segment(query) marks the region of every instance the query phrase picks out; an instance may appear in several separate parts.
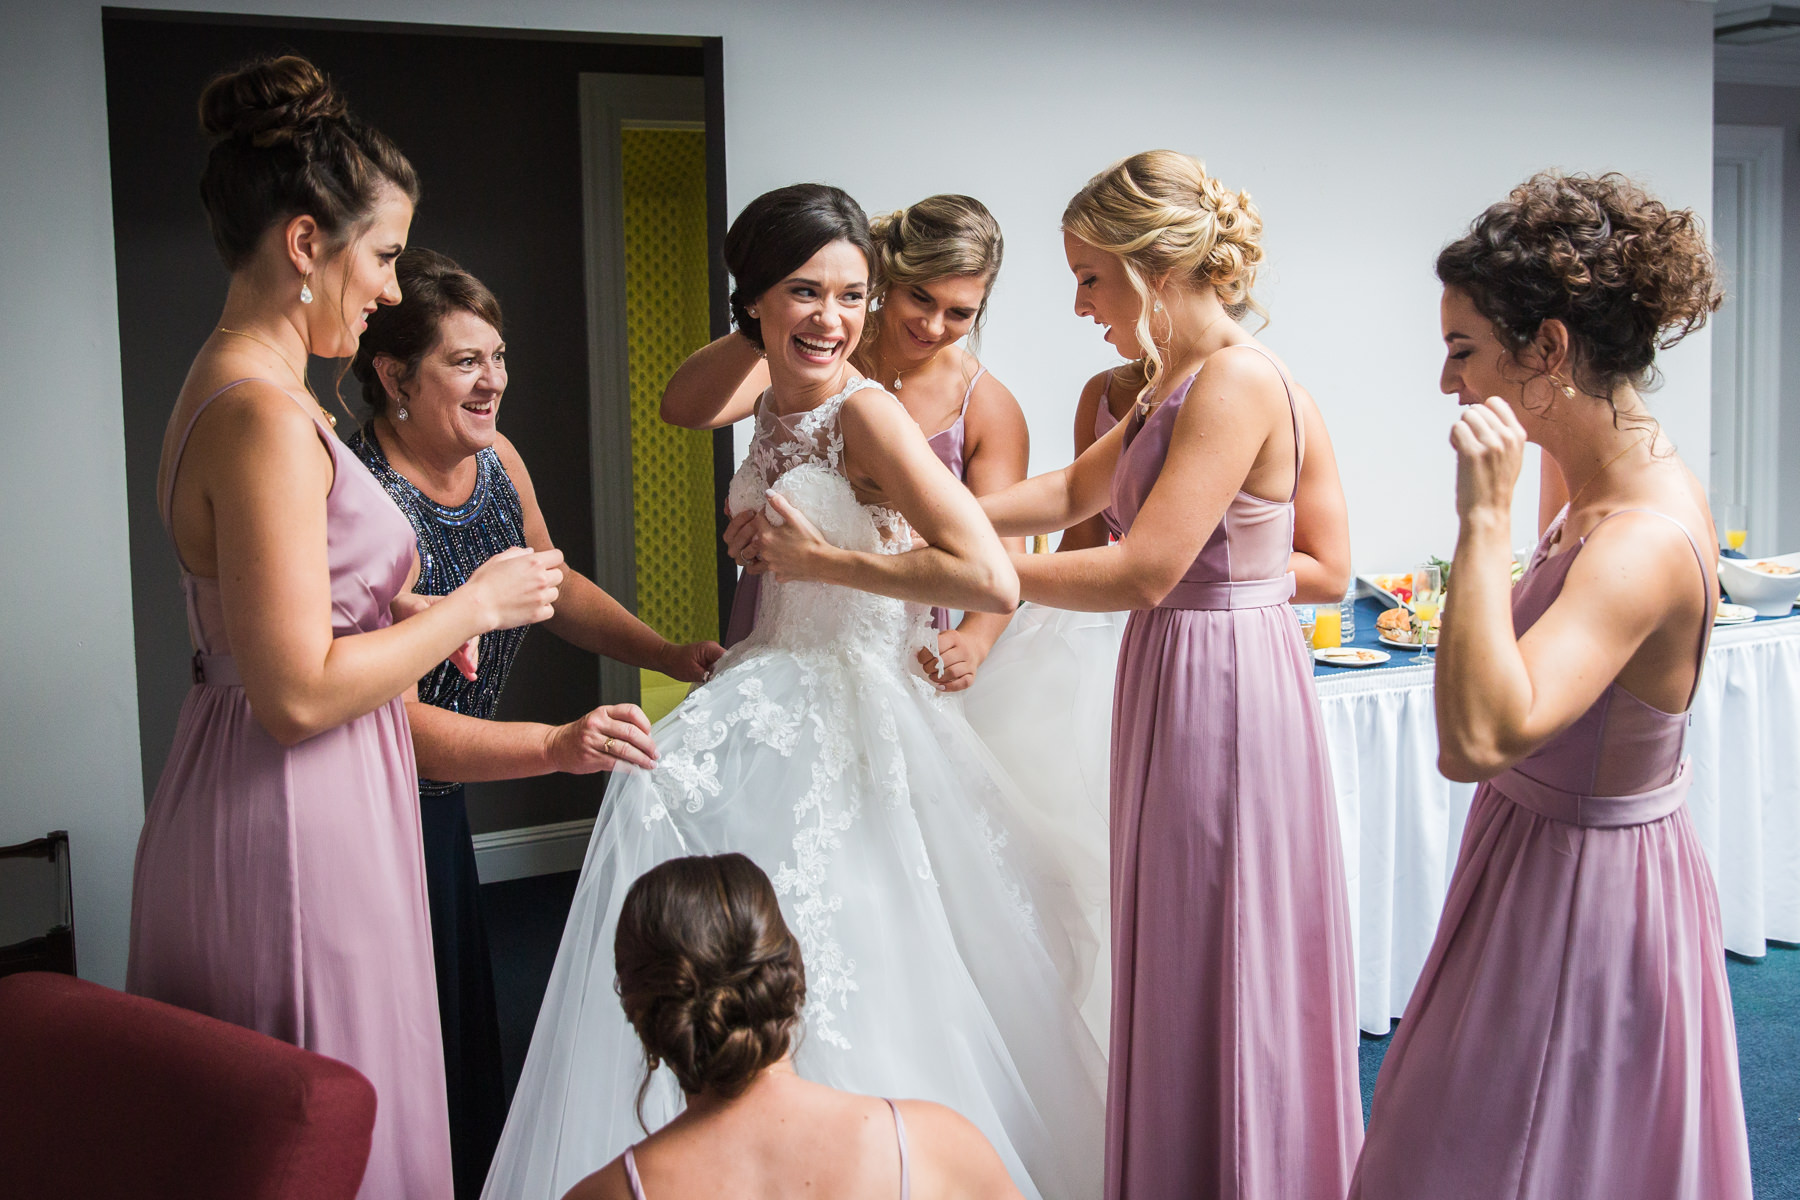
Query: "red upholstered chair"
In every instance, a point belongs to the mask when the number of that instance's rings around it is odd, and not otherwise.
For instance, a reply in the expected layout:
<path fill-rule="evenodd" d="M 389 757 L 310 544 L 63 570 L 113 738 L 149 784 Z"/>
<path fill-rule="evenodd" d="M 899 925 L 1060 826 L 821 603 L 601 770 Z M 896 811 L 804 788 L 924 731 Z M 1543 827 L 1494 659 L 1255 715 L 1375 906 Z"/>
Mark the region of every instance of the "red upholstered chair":
<path fill-rule="evenodd" d="M 23 973 L 0 979 L 0 1194 L 19 1200 L 116 1197 L 198 1200 L 349 1200 L 357 1192 L 370 1150 L 377 1095 L 367 1079 L 348 1065 L 215 1019 L 59 974 Z"/>

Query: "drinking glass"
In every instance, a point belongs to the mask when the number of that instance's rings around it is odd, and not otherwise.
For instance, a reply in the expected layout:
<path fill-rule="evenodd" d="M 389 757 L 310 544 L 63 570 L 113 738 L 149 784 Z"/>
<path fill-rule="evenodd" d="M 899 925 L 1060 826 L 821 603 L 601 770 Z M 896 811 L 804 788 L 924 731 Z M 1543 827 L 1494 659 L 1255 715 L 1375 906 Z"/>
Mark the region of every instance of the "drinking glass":
<path fill-rule="evenodd" d="M 1304 639 L 1308 647 L 1311 648 L 1316 626 L 1316 608 L 1311 605 L 1296 605 L 1294 609 Z"/>
<path fill-rule="evenodd" d="M 1740 504 L 1725 504 L 1716 509 L 1717 528 L 1723 537 L 1726 546 L 1732 550 L 1741 552 L 1747 540 L 1747 506 Z"/>
<path fill-rule="evenodd" d="M 1414 569 L 1412 577 L 1412 596 L 1409 607 L 1413 615 L 1414 631 L 1419 643 L 1420 651 L 1417 662 L 1434 662 L 1429 638 L 1432 620 L 1438 616 L 1442 598 L 1442 580 L 1440 567 L 1430 564 L 1422 564 Z"/>

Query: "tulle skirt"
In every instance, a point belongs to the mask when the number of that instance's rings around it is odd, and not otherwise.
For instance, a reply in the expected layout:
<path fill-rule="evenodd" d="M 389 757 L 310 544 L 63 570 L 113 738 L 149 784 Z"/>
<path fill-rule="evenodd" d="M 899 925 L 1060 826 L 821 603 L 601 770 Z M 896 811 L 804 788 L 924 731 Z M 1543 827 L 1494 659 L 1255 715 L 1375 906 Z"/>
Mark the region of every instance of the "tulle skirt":
<path fill-rule="evenodd" d="M 484 1196 L 551 1200 L 644 1135 L 634 1111 L 645 1057 L 614 992 L 613 940 L 618 912 L 629 884 L 656 863 L 684 854 L 743 852 L 768 871 L 804 953 L 809 991 L 796 1066 L 804 1077 L 864 1094 L 940 1101 L 966 1116 L 990 1139 L 1027 1197 L 1098 1197 L 1101 1185 L 1105 1061 L 1066 990 L 1080 953 L 1067 932 L 1081 926 L 1078 897 L 1028 819 L 1028 805 L 962 716 L 960 698 L 940 695 L 903 664 L 845 650 L 798 653 L 749 640 L 723 659 L 714 677 L 654 728 L 661 759 L 655 771 L 615 771 L 596 826 L 523 1074 Z M 653 1130 L 680 1110 L 680 1093 L 666 1069 L 657 1071 L 643 1100 L 643 1122 Z"/>

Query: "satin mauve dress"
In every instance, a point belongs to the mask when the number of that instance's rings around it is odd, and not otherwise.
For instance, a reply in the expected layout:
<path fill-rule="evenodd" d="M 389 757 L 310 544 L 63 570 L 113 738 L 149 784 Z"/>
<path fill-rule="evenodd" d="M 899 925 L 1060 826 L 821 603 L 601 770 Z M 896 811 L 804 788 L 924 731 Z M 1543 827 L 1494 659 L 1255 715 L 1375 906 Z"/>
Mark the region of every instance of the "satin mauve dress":
<path fill-rule="evenodd" d="M 232 1022 L 347 1063 L 369 1077 L 379 1096 L 372 1147 L 359 1195 L 372 1200 L 449 1197 L 452 1185 L 444 1073 L 424 872 L 415 757 L 401 699 L 287 748 L 276 741 L 253 716 L 227 641 L 217 580 L 194 575 L 181 565 L 197 678 L 182 707 L 173 744 L 145 821 L 136 857 L 127 990 Z M 334 460 L 334 479 L 326 503 L 334 637 L 371 631 L 391 624 L 389 604 L 406 582 L 415 555 L 413 529 L 356 456 L 322 425 L 317 432 Z M 188 436 L 205 407 L 240 379 L 201 403 L 184 432 L 159 503 L 167 526 L 170 494 Z"/>
<path fill-rule="evenodd" d="M 1350 1194 L 1368 1200 L 1749 1200 L 1752 1184 L 1716 887 L 1684 802 L 1690 781 L 1683 749 L 1688 714 L 1658 711 L 1614 683 L 1578 721 L 1476 792 L 1435 940 L 1385 1059 L 1374 1095 L 1368 1137 Z M 1515 631 L 1523 635 L 1556 600 L 1580 547 L 1549 557 L 1567 511 L 1548 531 L 1511 601 Z M 1711 624 L 1711 592 L 1696 648 L 1695 687 Z"/>
<path fill-rule="evenodd" d="M 1115 688 L 1111 786 L 1113 985 L 1106 1163 L 1107 1200 L 1342 1200 L 1362 1139 L 1351 929 L 1334 792 L 1307 647 L 1290 606 L 1293 505 L 1238 493 L 1185 577 L 1156 608 L 1132 612 L 1123 637 Z M 1163 469 L 1175 420 L 1193 384 L 1191 378 L 1146 416 L 1133 413 L 1115 475 L 1111 505 L 1127 532 Z M 1303 432 L 1291 390 L 1297 478 Z"/>
<path fill-rule="evenodd" d="M 959 481 L 966 482 L 965 454 L 967 409 L 976 382 L 986 373 L 986 367 L 979 367 L 967 385 L 959 414 L 949 427 L 927 437 L 928 444 L 936 455 Z M 754 628 L 761 587 L 761 575 L 741 574 L 738 580 L 722 644 L 728 648 L 743 640 Z M 933 625 L 937 630 L 951 628 L 950 610 L 943 608 L 933 608 Z"/>

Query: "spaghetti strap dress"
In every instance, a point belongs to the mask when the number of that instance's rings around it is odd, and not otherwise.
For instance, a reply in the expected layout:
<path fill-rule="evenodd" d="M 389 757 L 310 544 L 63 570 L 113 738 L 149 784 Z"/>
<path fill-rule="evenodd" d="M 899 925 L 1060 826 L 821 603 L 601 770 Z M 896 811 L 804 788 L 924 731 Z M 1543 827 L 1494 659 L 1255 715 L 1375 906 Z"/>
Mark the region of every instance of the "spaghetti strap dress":
<path fill-rule="evenodd" d="M 374 1200 L 447 1197 L 451 1192 L 451 1165 L 414 752 L 401 699 L 286 748 L 253 716 L 228 644 L 218 581 L 181 568 L 194 660 L 194 685 L 183 703 L 174 741 L 145 819 L 135 862 L 127 990 L 210 1015 L 348 1063 L 373 1082 L 379 1099 L 370 1155 L 359 1195 Z M 326 505 L 334 637 L 372 631 L 392 623 L 388 605 L 405 584 L 415 553 L 411 527 L 355 455 L 322 425 L 316 427 L 335 467 Z M 158 504 L 167 527 L 174 479 L 193 424 L 219 394 L 249 380 L 237 380 L 199 405 L 183 434 Z"/>
<path fill-rule="evenodd" d="M 1750 1200 L 1751 1180 L 1732 1011 L 1715 885 L 1684 801 L 1691 779 L 1683 750 L 1688 714 L 1657 710 L 1613 682 L 1574 724 L 1477 790 L 1432 948 L 1386 1057 L 1375 1089 L 1367 1140 L 1350 1194 L 1368 1200 L 1611 1200 Z M 1550 609 L 1584 543 L 1552 556 L 1567 510 L 1548 529 L 1512 599 L 1513 627 L 1521 635 Z M 1716 597 L 1711 588 L 1696 645 L 1696 690 Z"/>
<path fill-rule="evenodd" d="M 1113 983 L 1105 1190 L 1108 1200 L 1342 1200 L 1362 1139 L 1351 930 L 1333 786 L 1307 649 L 1290 608 L 1293 505 L 1238 492 L 1185 577 L 1156 608 L 1132 612 L 1121 645 L 1114 701 L 1111 828 Z M 1127 534 L 1163 468 L 1176 418 L 1194 384 L 1191 378 L 1148 414 L 1132 414 L 1113 485 L 1113 509 Z M 1301 424 L 1290 387 L 1297 481 L 1303 449 Z"/>

